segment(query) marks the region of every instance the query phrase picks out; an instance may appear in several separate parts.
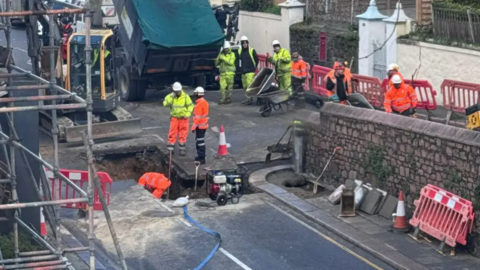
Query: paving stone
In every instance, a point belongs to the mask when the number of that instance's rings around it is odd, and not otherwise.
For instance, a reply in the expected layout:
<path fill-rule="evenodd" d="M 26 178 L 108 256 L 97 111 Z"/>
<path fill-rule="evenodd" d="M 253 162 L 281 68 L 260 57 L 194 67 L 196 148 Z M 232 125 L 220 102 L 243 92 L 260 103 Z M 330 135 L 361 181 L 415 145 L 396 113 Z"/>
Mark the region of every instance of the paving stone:
<path fill-rule="evenodd" d="M 356 187 L 357 184 L 355 183 L 356 182 L 350 179 L 348 179 L 344 182 L 346 183 L 344 184 L 346 188 L 352 188 L 352 189 Z"/>
<path fill-rule="evenodd" d="M 398 201 L 399 200 L 391 195 L 388 195 L 387 199 L 384 204 L 382 208 L 379 213 L 379 215 L 388 219 L 390 219 L 392 218 L 392 214 L 396 211 L 396 208 Z"/>
<path fill-rule="evenodd" d="M 341 185 L 328 197 L 328 201 L 333 204 L 335 205 L 339 203 L 340 203 L 340 198 L 341 200 L 342 193 L 345 187 L 344 185 Z"/>
<path fill-rule="evenodd" d="M 381 200 L 383 195 L 379 192 L 375 190 L 372 190 L 368 192 L 366 197 L 360 208 L 360 210 L 371 215 L 374 213 L 377 207 Z"/>
<path fill-rule="evenodd" d="M 374 214 L 378 214 L 383 206 L 387 198 L 388 193 L 387 192 L 377 188 L 376 190 L 382 194 L 382 198 L 376 209 L 375 208 Z"/>

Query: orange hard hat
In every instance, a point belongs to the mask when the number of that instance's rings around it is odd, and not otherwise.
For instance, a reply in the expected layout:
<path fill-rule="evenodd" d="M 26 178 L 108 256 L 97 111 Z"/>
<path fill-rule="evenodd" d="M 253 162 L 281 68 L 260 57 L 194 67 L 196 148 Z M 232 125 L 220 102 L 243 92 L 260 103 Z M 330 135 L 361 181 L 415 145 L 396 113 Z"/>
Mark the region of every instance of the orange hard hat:
<path fill-rule="evenodd" d="M 345 69 L 345 67 L 343 63 L 339 62 L 335 62 L 333 68 L 335 70 L 341 70 Z"/>

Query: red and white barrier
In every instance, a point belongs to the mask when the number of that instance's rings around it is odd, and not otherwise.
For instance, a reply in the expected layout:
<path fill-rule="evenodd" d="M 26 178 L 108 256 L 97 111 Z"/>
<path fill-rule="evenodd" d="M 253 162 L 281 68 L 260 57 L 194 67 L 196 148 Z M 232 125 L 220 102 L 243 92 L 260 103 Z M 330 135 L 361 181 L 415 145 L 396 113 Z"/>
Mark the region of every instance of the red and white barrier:
<path fill-rule="evenodd" d="M 457 243 L 465 245 L 467 240 L 467 234 L 471 232 L 473 228 L 474 213 L 472 203 L 454 194 L 429 184 L 422 188 L 419 199 L 414 202 L 416 208 L 413 216 L 410 220 L 410 224 L 416 228 L 414 236 L 418 235 L 420 230 L 432 236 L 450 246 L 455 247 Z"/>

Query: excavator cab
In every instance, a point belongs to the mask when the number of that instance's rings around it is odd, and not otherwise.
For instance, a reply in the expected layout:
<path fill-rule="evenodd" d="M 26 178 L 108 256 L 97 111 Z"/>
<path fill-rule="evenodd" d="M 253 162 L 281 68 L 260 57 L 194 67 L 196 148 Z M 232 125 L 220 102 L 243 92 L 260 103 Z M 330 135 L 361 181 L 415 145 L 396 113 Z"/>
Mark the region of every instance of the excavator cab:
<path fill-rule="evenodd" d="M 114 87 L 111 65 L 112 61 L 111 49 L 109 48 L 113 34 L 112 30 L 106 29 L 102 30 L 91 30 L 91 56 L 92 66 L 91 71 L 92 93 L 94 101 L 94 110 L 101 111 L 109 111 L 113 109 L 121 99 Z M 67 58 L 65 82 L 65 86 L 67 90 L 72 91 L 83 97 L 86 95 L 86 80 L 85 31 L 72 34 L 67 45 Z"/>
<path fill-rule="evenodd" d="M 91 74 L 91 80 L 93 107 L 93 124 L 92 135 L 94 139 L 114 137 L 140 134 L 142 130 L 140 119 L 133 119 L 130 113 L 119 106 L 120 100 L 119 92 L 115 89 L 113 79 L 113 64 L 110 46 L 112 44 L 113 34 L 112 30 L 108 29 L 90 30 L 91 38 L 91 59 L 92 63 Z M 67 60 L 63 67 L 62 71 L 63 75 L 59 82 L 63 82 L 66 90 L 76 93 L 79 96 L 86 99 L 87 88 L 86 61 L 85 49 L 86 45 L 86 35 L 85 31 L 81 31 L 72 34 L 67 41 Z M 86 130 L 87 118 L 86 110 L 74 110 L 72 111 L 63 111 L 57 123 L 60 131 L 60 140 L 68 142 L 77 142 L 82 140 L 81 132 Z M 42 124 L 43 130 L 49 130 L 46 124 Z"/>

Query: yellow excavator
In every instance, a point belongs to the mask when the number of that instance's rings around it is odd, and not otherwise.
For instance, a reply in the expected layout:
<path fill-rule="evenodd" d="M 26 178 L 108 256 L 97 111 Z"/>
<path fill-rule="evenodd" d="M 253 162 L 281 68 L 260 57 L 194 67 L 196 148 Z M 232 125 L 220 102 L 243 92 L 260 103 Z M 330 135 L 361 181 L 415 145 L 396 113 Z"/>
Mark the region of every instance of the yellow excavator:
<path fill-rule="evenodd" d="M 119 106 L 120 100 L 120 95 L 115 84 L 113 60 L 113 31 L 109 29 L 90 29 L 92 53 L 91 57 L 92 61 L 91 81 L 92 85 L 93 111 L 94 115 L 92 133 L 94 139 L 132 135 L 142 133 L 141 120 L 133 118 L 130 113 Z M 60 54 L 58 55 L 57 72 L 58 82 L 63 84 L 66 90 L 74 92 L 79 96 L 86 99 L 86 92 L 85 31 L 81 31 L 72 34 L 67 41 L 67 58 L 66 64 L 60 65 Z M 81 132 L 86 129 L 87 118 L 85 109 L 78 110 L 65 110 L 59 111 L 60 114 L 57 123 L 59 130 L 59 141 L 77 142 L 82 140 Z M 50 135 L 51 125 L 51 115 L 47 112 L 40 115 L 40 129 Z M 42 56 L 42 71 L 46 76 L 49 71 L 49 54 L 47 53 Z M 59 73 L 58 66 L 62 66 L 62 71 Z"/>

